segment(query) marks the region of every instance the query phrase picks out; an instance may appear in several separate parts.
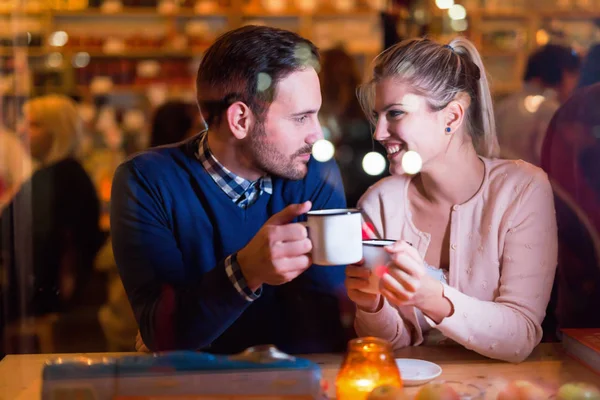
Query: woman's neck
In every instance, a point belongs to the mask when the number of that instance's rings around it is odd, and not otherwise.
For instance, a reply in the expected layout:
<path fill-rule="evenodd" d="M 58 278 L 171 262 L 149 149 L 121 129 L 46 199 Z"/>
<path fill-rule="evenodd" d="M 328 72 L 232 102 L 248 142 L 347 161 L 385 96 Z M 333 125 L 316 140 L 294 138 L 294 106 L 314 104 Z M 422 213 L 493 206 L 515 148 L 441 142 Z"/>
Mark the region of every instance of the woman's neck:
<path fill-rule="evenodd" d="M 421 172 L 413 181 L 419 195 L 427 201 L 435 205 L 452 205 L 465 203 L 477 193 L 483 182 L 485 173 L 485 166 L 483 162 L 479 157 L 472 146 L 464 146 L 468 148 L 464 151 L 454 151 L 444 156 L 444 159 L 434 163 L 431 167 L 426 170 Z"/>

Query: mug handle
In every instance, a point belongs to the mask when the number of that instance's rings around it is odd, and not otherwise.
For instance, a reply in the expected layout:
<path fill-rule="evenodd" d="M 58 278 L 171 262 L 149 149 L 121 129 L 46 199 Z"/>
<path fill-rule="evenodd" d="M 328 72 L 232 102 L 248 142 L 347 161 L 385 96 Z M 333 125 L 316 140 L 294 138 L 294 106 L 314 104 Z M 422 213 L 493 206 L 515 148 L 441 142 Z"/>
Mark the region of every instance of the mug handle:
<path fill-rule="evenodd" d="M 308 223 L 308 221 L 300 221 L 296 223 L 303 225 L 306 229 L 307 231 L 307 236 L 310 240 L 310 229 Z"/>

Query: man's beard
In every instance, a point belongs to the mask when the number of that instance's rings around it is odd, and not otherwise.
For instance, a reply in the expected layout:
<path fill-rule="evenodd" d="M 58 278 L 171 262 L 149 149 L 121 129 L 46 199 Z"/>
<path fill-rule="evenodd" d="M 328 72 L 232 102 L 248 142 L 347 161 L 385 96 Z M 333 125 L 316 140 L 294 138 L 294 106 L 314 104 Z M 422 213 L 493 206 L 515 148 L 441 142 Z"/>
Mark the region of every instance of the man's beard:
<path fill-rule="evenodd" d="M 270 175 L 276 176 L 292 180 L 299 180 L 304 178 L 307 172 L 306 167 L 302 167 L 303 162 L 299 160 L 299 156 L 311 153 L 312 148 L 309 144 L 303 147 L 290 156 L 283 154 L 268 140 L 263 122 L 256 122 L 252 128 L 247 145 L 250 157 L 259 169 L 266 172 Z"/>

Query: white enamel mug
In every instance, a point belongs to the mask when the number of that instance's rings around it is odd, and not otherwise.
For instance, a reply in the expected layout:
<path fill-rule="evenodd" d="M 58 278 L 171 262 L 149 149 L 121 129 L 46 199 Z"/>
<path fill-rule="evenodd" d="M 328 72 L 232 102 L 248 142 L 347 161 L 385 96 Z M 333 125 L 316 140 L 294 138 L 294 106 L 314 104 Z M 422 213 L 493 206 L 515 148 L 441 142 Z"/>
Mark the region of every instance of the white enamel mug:
<path fill-rule="evenodd" d="M 308 228 L 308 236 L 312 243 L 312 258 L 314 264 L 325 266 L 330 266 L 343 265 L 355 263 L 362 259 L 362 220 L 360 210 L 356 209 L 330 209 L 328 210 L 321 210 L 309 211 L 307 214 L 307 221 L 303 223 Z"/>
<path fill-rule="evenodd" d="M 369 279 L 369 286 L 361 291 L 375 294 L 379 293 L 379 284 L 380 278 L 377 272 L 377 268 L 386 266 L 391 262 L 390 254 L 386 252 L 385 247 L 394 244 L 395 240 L 377 239 L 365 240 L 362 242 L 363 250 L 364 267 L 368 268 L 371 272 Z"/>

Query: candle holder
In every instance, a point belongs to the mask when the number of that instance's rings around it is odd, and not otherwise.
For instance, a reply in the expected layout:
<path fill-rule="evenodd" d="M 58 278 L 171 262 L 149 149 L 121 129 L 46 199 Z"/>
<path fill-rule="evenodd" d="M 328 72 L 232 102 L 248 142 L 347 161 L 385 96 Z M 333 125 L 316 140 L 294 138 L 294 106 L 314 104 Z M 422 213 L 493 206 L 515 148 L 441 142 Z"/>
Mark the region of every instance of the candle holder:
<path fill-rule="evenodd" d="M 371 337 L 352 339 L 348 344 L 348 350 L 336 379 L 336 396 L 338 400 L 364 400 L 375 387 L 386 385 L 402 388 L 403 384 L 400 373 L 395 361 L 390 343 L 382 339 Z"/>

